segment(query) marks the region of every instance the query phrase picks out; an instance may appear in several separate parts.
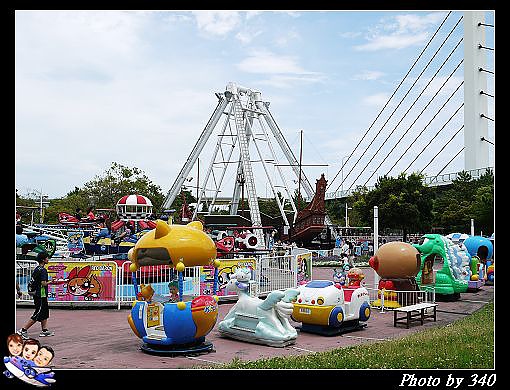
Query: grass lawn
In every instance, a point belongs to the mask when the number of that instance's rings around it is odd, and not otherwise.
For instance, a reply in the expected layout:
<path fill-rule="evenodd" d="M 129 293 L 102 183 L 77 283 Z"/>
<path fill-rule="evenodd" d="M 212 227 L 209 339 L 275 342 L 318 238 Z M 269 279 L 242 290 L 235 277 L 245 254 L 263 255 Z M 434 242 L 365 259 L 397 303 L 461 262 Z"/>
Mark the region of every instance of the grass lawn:
<path fill-rule="evenodd" d="M 448 325 L 425 330 L 394 341 L 379 342 L 366 345 L 360 345 L 300 356 L 288 357 L 278 357 L 248 362 L 235 359 L 229 364 L 213 367 L 225 369 L 250 368 L 284 368 L 288 369 L 307 368 L 333 368 L 337 369 L 378 368 L 413 369 L 417 368 L 488 369 L 494 368 L 494 304 L 491 302 L 471 315 Z"/>

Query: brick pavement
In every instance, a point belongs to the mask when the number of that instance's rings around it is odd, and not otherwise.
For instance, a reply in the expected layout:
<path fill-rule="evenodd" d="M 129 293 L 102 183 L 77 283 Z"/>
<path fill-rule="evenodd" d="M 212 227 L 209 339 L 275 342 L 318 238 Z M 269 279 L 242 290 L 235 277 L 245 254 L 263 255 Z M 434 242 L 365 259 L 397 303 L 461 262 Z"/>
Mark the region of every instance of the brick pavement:
<path fill-rule="evenodd" d="M 53 347 L 56 353 L 53 363 L 56 368 L 88 369 L 179 368 L 189 368 L 228 362 L 235 358 L 250 360 L 280 356 L 298 355 L 402 337 L 431 327 L 445 325 L 466 316 L 480 308 L 494 297 L 494 286 L 484 286 L 478 292 L 462 294 L 459 301 L 451 302 L 438 302 L 437 322 L 425 321 L 425 325 L 414 325 L 409 329 L 402 327 L 393 327 L 393 313 L 389 311 L 381 312 L 374 308 L 366 328 L 338 336 L 328 337 L 300 332 L 295 344 L 282 348 L 278 348 L 242 342 L 221 337 L 216 326 L 206 339 L 214 344 L 214 352 L 195 356 L 163 357 L 146 354 L 140 350 L 141 341 L 132 332 L 127 322 L 128 309 L 62 309 L 52 308 L 50 314 L 49 327 L 56 332 L 54 337 L 39 339 L 44 343 Z M 18 307 L 16 311 L 16 319 L 18 327 L 32 314 L 32 308 Z M 314 279 L 331 279 L 333 270 L 314 268 Z M 234 303 L 224 303 L 219 305 L 219 322 L 225 316 Z M 37 323 L 29 331 L 29 335 L 38 339 L 39 330 Z M 367 283 L 370 287 L 373 282 L 372 270 L 367 270 Z"/>

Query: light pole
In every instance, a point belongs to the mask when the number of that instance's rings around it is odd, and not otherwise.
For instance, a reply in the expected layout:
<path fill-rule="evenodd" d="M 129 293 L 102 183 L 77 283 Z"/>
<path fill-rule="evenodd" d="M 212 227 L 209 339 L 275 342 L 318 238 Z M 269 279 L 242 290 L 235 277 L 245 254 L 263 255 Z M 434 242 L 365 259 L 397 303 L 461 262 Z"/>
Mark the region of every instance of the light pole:
<path fill-rule="evenodd" d="M 347 201 L 345 204 L 345 219 L 346 227 L 349 227 L 348 216 L 348 210 L 352 210 L 352 207 L 348 207 Z"/>
<path fill-rule="evenodd" d="M 44 210 L 49 204 L 48 195 L 44 195 L 43 192 L 42 188 L 40 192 L 39 191 L 40 199 L 40 223 L 42 224 L 44 220 Z"/>

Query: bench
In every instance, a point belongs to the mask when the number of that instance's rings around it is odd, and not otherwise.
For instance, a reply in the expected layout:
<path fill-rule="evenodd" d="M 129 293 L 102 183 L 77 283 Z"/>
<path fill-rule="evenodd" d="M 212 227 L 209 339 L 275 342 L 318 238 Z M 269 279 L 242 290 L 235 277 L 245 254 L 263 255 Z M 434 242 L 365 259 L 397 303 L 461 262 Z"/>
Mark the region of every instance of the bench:
<path fill-rule="evenodd" d="M 419 303 L 419 304 L 404 306 L 394 309 L 394 328 L 399 324 L 404 324 L 408 329 L 411 322 L 420 322 L 422 326 L 425 318 L 433 318 L 434 321 L 436 321 L 436 311 L 437 303 Z M 427 310 L 431 308 L 434 310 L 430 314 Z M 404 316 L 398 317 L 399 313 L 404 313 Z"/>

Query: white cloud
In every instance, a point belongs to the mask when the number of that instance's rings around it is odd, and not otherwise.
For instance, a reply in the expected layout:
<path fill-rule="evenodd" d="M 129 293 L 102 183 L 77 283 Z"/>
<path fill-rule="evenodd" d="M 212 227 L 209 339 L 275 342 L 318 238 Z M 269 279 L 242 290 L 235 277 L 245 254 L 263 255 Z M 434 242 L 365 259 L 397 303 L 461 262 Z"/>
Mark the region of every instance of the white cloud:
<path fill-rule="evenodd" d="M 252 42 L 254 38 L 255 38 L 263 32 L 261 30 L 253 32 L 246 30 L 242 30 L 244 31 L 239 31 L 235 36 L 240 42 L 246 45 Z"/>
<path fill-rule="evenodd" d="M 320 75 L 314 76 L 292 76 L 278 75 L 274 75 L 269 78 L 265 80 L 258 82 L 258 84 L 270 86 L 280 88 L 288 88 L 295 85 L 297 83 L 313 83 L 322 82 L 324 79 L 324 77 Z"/>
<path fill-rule="evenodd" d="M 362 99 L 363 104 L 370 106 L 380 107 L 382 108 L 389 98 L 389 95 L 386 93 L 379 93 L 377 94 L 369 95 Z"/>
<path fill-rule="evenodd" d="M 290 56 L 279 56 L 271 52 L 264 50 L 259 50 L 253 52 L 246 58 L 237 65 L 240 70 L 250 73 L 279 74 L 303 74 L 308 73 L 297 62 L 297 58 Z"/>
<path fill-rule="evenodd" d="M 374 51 L 392 49 L 402 49 L 411 46 L 418 46 L 424 44 L 428 38 L 428 34 L 425 32 L 418 34 L 411 34 L 407 35 L 399 34 L 395 34 L 383 36 L 376 36 L 369 39 L 369 43 L 364 44 L 356 46 L 355 49 L 361 51 Z"/>
<path fill-rule="evenodd" d="M 278 37 L 277 37 L 275 41 L 278 46 L 284 46 L 288 44 L 291 41 L 299 38 L 301 36 L 295 30 L 291 30 L 285 34 Z"/>
<path fill-rule="evenodd" d="M 237 28 L 241 20 L 239 11 L 193 11 L 193 15 L 194 15 L 199 29 L 206 33 L 218 36 L 224 36 Z"/>
<path fill-rule="evenodd" d="M 424 44 L 427 40 L 429 36 L 428 29 L 438 26 L 439 22 L 444 18 L 444 12 L 430 13 L 423 16 L 414 14 L 398 15 L 389 19 L 387 18 L 382 19 L 379 25 L 375 26 L 366 37 L 367 43 L 360 45 L 354 47 L 359 51 L 372 51 L 394 49 L 401 49 L 412 46 L 419 46 Z"/>
<path fill-rule="evenodd" d="M 379 71 L 370 71 L 366 70 L 354 76 L 354 80 L 376 80 L 384 76 L 384 73 Z"/>
<path fill-rule="evenodd" d="M 362 36 L 362 32 L 358 31 L 354 32 L 347 32 L 341 33 L 338 35 L 342 38 L 349 39 L 358 38 L 356 37 Z"/>

